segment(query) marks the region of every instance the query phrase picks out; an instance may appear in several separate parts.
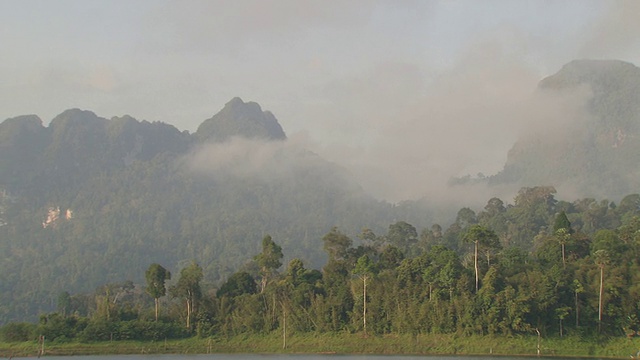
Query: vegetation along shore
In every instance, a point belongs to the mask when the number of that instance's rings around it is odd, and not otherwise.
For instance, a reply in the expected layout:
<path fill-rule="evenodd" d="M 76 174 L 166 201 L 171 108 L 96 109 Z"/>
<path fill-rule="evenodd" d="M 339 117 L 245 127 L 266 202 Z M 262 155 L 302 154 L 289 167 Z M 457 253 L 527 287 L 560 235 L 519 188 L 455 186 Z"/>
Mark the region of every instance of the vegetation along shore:
<path fill-rule="evenodd" d="M 13 343 L 0 343 L 0 357 L 19 357 L 45 355 L 152 354 L 205 354 L 209 353 L 314 354 L 375 354 L 430 355 L 445 354 L 468 355 L 511 355 L 561 357 L 635 358 L 640 348 L 640 338 L 633 339 L 619 338 L 592 338 L 566 337 L 562 339 L 556 337 L 540 339 L 535 335 L 509 337 L 497 336 L 461 336 L 453 334 L 430 335 L 364 336 L 360 333 L 295 334 L 288 337 L 284 347 L 282 334 L 277 331 L 267 334 L 259 334 L 235 336 L 230 338 L 203 338 L 195 337 L 177 340 L 147 341 L 111 341 L 84 343 L 79 342 L 59 343 L 46 343 L 42 355 L 40 344 L 36 341 Z"/>
<path fill-rule="evenodd" d="M 570 206 L 554 201 L 551 188 L 524 188 L 516 199 L 516 206 L 507 208 L 493 198 L 479 215 L 462 208 L 455 223 L 445 232 L 435 229 L 418 235 L 416 229 L 402 220 L 389 226 L 388 234 L 380 236 L 365 228 L 356 247 L 353 240 L 334 226 L 322 239 L 329 260 L 321 270 L 307 269 L 301 259 L 292 259 L 282 271 L 284 251 L 269 234 L 262 239 L 262 250 L 218 287 L 203 282 L 203 269 L 196 261 L 186 264 L 175 277 L 160 264 L 152 263 L 145 272 L 146 285 L 125 282 L 105 284 L 92 294 L 59 294 L 56 312 L 42 314 L 37 323 L 11 322 L 0 327 L 1 352 L 6 356 L 29 355 L 39 352 L 48 354 L 253 352 L 411 354 L 491 354 L 563 356 L 636 357 L 640 349 L 638 310 L 640 234 L 639 195 L 629 195 L 617 206 L 607 206 L 605 214 L 609 225 L 586 232 L 590 212 L 558 212 L 547 220 L 548 227 L 535 236 L 535 249 L 529 253 L 514 247 L 503 247 L 495 231 L 504 217 L 522 213 L 527 221 L 551 206 L 556 210 Z"/>

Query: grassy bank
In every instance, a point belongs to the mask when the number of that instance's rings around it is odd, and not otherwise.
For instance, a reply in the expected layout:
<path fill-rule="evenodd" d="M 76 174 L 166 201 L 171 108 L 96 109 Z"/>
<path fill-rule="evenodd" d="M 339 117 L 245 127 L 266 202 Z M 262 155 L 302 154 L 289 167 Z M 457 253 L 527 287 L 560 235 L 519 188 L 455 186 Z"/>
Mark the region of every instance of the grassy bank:
<path fill-rule="evenodd" d="M 153 342 L 134 342 L 122 341 L 114 342 L 45 344 L 45 355 L 116 354 L 202 353 L 325 353 L 348 354 L 418 354 L 499 355 L 538 355 L 538 339 L 534 336 L 500 337 L 477 336 L 463 337 L 451 334 L 439 335 L 364 336 L 360 334 L 339 333 L 335 334 L 298 334 L 288 336 L 285 349 L 281 334 L 239 336 L 227 339 L 217 338 L 198 338 Z M 614 338 L 602 341 L 565 337 L 565 338 L 540 339 L 540 355 L 548 356 L 602 357 L 629 358 L 640 350 L 640 339 Z M 38 356 L 39 347 L 36 341 L 23 343 L 0 343 L 0 357 Z"/>

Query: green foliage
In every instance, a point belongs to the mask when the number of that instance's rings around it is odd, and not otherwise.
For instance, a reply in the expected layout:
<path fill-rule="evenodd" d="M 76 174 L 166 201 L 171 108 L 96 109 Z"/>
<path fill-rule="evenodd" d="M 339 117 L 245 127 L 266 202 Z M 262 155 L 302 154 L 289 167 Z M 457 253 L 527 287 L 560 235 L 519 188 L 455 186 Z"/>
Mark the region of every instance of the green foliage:
<path fill-rule="evenodd" d="M 555 234 L 556 233 L 563 228 L 567 234 L 569 234 L 573 233 L 573 229 L 571 227 L 571 223 L 568 218 L 564 210 L 556 216 L 554 225 L 553 229 Z"/>
<path fill-rule="evenodd" d="M 23 342 L 32 340 L 36 337 L 35 333 L 36 325 L 29 323 L 19 323 L 9 323 L 1 327 L 0 328 L 0 337 L 1 341 L 6 342 Z"/>
<path fill-rule="evenodd" d="M 375 270 L 375 265 L 367 255 L 364 255 L 356 260 L 355 268 L 353 269 L 353 273 L 360 276 L 364 277 L 368 277 L 374 274 Z"/>
<path fill-rule="evenodd" d="M 191 323 L 192 315 L 195 311 L 198 304 L 202 297 L 202 291 L 200 283 L 203 277 L 203 272 L 201 267 L 194 261 L 180 271 L 180 277 L 177 283 L 169 289 L 169 290 L 173 297 L 183 298 L 186 303 L 186 325 L 187 329 L 191 330 Z"/>
<path fill-rule="evenodd" d="M 82 332 L 78 334 L 78 339 L 83 342 L 111 341 L 116 340 L 132 340 L 157 341 L 167 339 L 175 339 L 187 337 L 188 333 L 181 327 L 174 323 L 135 321 L 114 322 L 99 320 L 94 320 L 89 322 Z"/>
<path fill-rule="evenodd" d="M 85 328 L 88 322 L 88 318 L 77 317 L 73 316 L 69 317 L 65 317 L 57 313 L 53 313 L 40 316 L 40 322 L 33 333 L 39 336 L 43 336 L 50 341 L 65 342 L 77 337 Z"/>
<path fill-rule="evenodd" d="M 166 291 L 165 282 L 171 279 L 171 273 L 163 267 L 156 263 L 150 265 L 145 274 L 147 285 L 145 289 L 146 292 L 155 299 L 159 298 L 166 295 Z"/>
<path fill-rule="evenodd" d="M 94 304 L 89 317 L 50 314 L 42 317 L 39 326 L 30 329 L 16 324 L 16 339 L 42 334 L 53 342 L 62 343 L 75 339 L 84 341 L 159 339 L 163 337 L 180 337 L 192 331 L 200 337 L 215 336 L 229 337 L 246 334 L 267 334 L 285 329 L 290 334 L 364 331 L 369 335 L 404 334 L 525 335 L 537 329 L 543 337 L 603 334 L 609 336 L 622 335 L 640 330 L 639 281 L 640 265 L 630 254 L 638 253 L 640 245 L 633 237 L 634 225 L 630 223 L 617 229 L 601 229 L 589 236 L 579 231 L 569 236 L 561 227 L 554 235 L 541 232 L 536 238 L 537 247 L 531 257 L 526 250 L 512 246 L 502 247 L 497 233 L 481 224 L 470 225 L 459 235 L 462 240 L 472 243 L 487 256 L 487 261 L 473 262 L 477 257 L 459 253 L 444 245 L 435 245 L 420 251 L 418 256 L 406 258 L 392 244 L 376 248 L 362 245 L 353 248 L 350 238 L 334 227 L 323 237 L 330 258 L 321 271 L 306 268 L 302 259 L 292 259 L 282 274 L 274 272 L 281 264 L 283 249 L 267 236 L 263 240 L 263 251 L 255 258 L 257 267 L 269 267 L 270 280 L 260 293 L 253 277 L 246 271 L 235 272 L 216 292 L 212 284 L 204 282 L 203 269 L 194 261 L 180 270 L 180 277 L 168 290 L 175 299 L 167 303 L 167 313 L 158 323 L 148 321 L 148 297 L 128 281 L 101 286 L 90 299 Z M 60 308 L 77 309 L 78 295 L 63 294 Z M 566 262 L 562 261 L 559 240 L 568 248 Z M 551 231 L 557 216 L 548 216 L 547 228 Z M 475 292 L 473 284 L 474 272 L 481 278 Z M 496 213 L 508 218 L 511 207 Z M 488 249 L 495 251 L 489 261 Z M 576 210 L 568 207 L 568 217 Z"/>
<path fill-rule="evenodd" d="M 202 148 L 195 148 L 200 139 L 166 124 L 138 121 L 127 116 L 108 120 L 86 111 L 71 110 L 62 114 L 46 128 L 37 117 L 29 116 L 6 120 L 0 126 L 0 254 L 9 254 L 0 264 L 0 324 L 13 320 L 36 320 L 39 313 L 54 311 L 61 291 L 83 296 L 102 284 L 128 279 L 137 284 L 144 283 L 146 266 L 156 262 L 169 269 L 180 269 L 187 260 L 194 259 L 202 265 L 204 278 L 211 283 L 219 284 L 261 249 L 252 239 L 261 239 L 266 228 L 282 247 L 286 247 L 288 259 L 298 257 L 317 269 L 323 265 L 327 257 L 318 241 L 334 225 L 353 235 L 364 226 L 380 232 L 400 212 L 407 212 L 409 204 L 395 207 L 365 195 L 346 176 L 344 171 L 310 153 L 280 154 L 295 164 L 286 172 L 261 176 L 238 176 L 226 170 L 208 171 L 209 162 L 200 169 L 192 161 Z M 95 305 L 94 299 L 75 298 L 68 313 L 88 314 Z M 59 206 L 60 211 L 51 226 L 42 227 L 50 207 L 55 214 Z M 425 210 L 421 210 L 411 217 L 425 219 Z"/>
<path fill-rule="evenodd" d="M 154 298 L 155 306 L 155 320 L 158 321 L 159 311 L 159 298 L 166 295 L 166 291 L 165 282 L 171 279 L 171 273 L 163 267 L 156 263 L 152 263 L 149 267 L 145 273 L 145 276 L 147 284 L 145 291 Z"/>
<path fill-rule="evenodd" d="M 262 252 L 253 258 L 259 266 L 262 278 L 261 285 L 261 292 L 264 292 L 268 282 L 268 279 L 272 277 L 277 269 L 281 267 L 282 265 L 281 259 L 283 258 L 282 248 L 274 242 L 271 237 L 271 236 L 267 235 L 263 238 L 262 245 Z"/>
<path fill-rule="evenodd" d="M 352 240 L 348 236 L 343 233 L 336 227 L 332 227 L 331 231 L 323 237 L 324 248 L 327 252 L 329 256 L 330 260 L 343 260 L 347 257 L 348 249 L 352 244 Z"/>
<path fill-rule="evenodd" d="M 524 335 L 536 329 L 544 336 L 601 333 L 610 337 L 636 331 L 640 326 L 640 278 L 639 195 L 626 195 L 617 207 L 612 201 L 587 198 L 571 202 L 555 200 L 556 189 L 548 185 L 521 189 L 511 205 L 493 197 L 479 214 L 465 206 L 449 227 L 423 223 L 410 224 L 408 219 L 424 218 L 420 205 L 408 202 L 392 207 L 359 195 L 333 167 L 292 169 L 295 176 L 274 181 L 195 172 L 183 157 L 192 141 L 189 135 L 162 124 L 139 123 L 129 117 L 107 121 L 76 109 L 57 117 L 50 131 L 31 118 L 1 124 L 0 138 L 42 139 L 41 154 L 22 147 L 13 140 L 0 144 L 7 154 L 17 154 L 18 147 L 42 169 L 36 171 L 0 158 L 0 253 L 7 254 L 0 263 L 0 319 L 4 320 L 36 313 L 46 314 L 34 328 L 18 323 L 2 330 L 19 340 L 43 334 L 54 342 L 180 337 L 191 331 L 200 336 L 229 336 L 287 329 L 293 333 L 358 332 L 367 320 L 367 332 L 373 335 L 474 334 Z M 172 298 L 163 300 L 163 316 L 153 323 L 149 294 L 157 300 L 165 295 L 167 284 Z M 268 228 L 278 242 L 264 235 L 262 245 L 247 240 L 261 237 Z M 178 279 L 170 282 L 170 272 L 158 263 L 180 270 Z M 277 273 L 285 257 L 291 259 L 285 272 Z M 59 218 L 38 226 L 47 213 Z M 166 139 L 167 147 L 152 144 L 152 139 Z M 252 276 L 262 275 L 261 292 Z M 364 228 L 355 243 L 349 235 Z M 388 224 L 386 236 L 376 236 Z M 250 259 L 257 254 L 244 268 L 237 265 Z M 473 256 L 465 242 L 474 246 Z M 55 304 L 59 313 L 49 313 Z"/>
<path fill-rule="evenodd" d="M 217 292 L 216 295 L 220 298 L 224 296 L 234 297 L 239 296 L 245 294 L 255 294 L 257 291 L 257 286 L 254 280 L 251 275 L 246 272 L 237 272 L 230 276 L 228 280 L 223 284 Z"/>
<path fill-rule="evenodd" d="M 400 221 L 390 225 L 386 237 L 387 241 L 392 245 L 396 247 L 402 251 L 404 255 L 409 255 L 409 250 L 414 249 L 418 239 L 418 234 L 416 228 L 410 224 L 403 221 Z"/>

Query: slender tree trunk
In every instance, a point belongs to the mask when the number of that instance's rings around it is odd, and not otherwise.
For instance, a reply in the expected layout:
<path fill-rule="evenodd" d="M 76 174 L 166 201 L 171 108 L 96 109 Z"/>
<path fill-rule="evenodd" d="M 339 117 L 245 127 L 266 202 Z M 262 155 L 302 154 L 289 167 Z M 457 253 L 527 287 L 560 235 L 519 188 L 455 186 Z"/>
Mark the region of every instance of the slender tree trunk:
<path fill-rule="evenodd" d="M 188 296 L 186 300 L 187 312 L 186 326 L 189 331 L 191 331 L 191 322 L 192 302 L 192 296 Z"/>
<path fill-rule="evenodd" d="M 598 321 L 599 319 L 598 326 L 598 331 L 601 332 L 602 317 L 603 303 L 603 285 L 604 271 L 604 267 L 602 264 L 600 267 L 600 280 L 599 301 L 599 312 Z"/>
<path fill-rule="evenodd" d="M 284 304 L 285 303 L 282 303 L 283 319 L 283 349 L 286 349 L 286 310 Z"/>
<path fill-rule="evenodd" d="M 268 280 L 266 275 L 263 275 L 261 279 L 261 293 L 264 293 L 265 287 L 266 289 L 267 282 Z"/>
<path fill-rule="evenodd" d="M 154 298 L 155 302 L 155 320 L 157 323 L 158 319 L 158 315 L 159 311 L 158 312 L 159 306 L 159 298 Z"/>
<path fill-rule="evenodd" d="M 579 292 L 575 291 L 575 300 L 576 318 L 576 328 L 580 327 L 579 326 L 579 304 L 578 293 Z"/>
<path fill-rule="evenodd" d="M 562 244 L 561 242 L 562 255 L 563 267 L 566 267 L 565 252 L 565 246 L 564 241 Z"/>
<path fill-rule="evenodd" d="M 367 303 L 366 296 L 367 280 L 367 276 L 363 277 L 363 325 L 364 333 L 366 336 L 367 332 L 367 325 L 366 321 Z"/>
<path fill-rule="evenodd" d="M 474 244 L 475 245 L 474 252 L 474 259 L 475 279 L 475 288 L 477 294 L 479 287 L 479 283 L 478 256 L 478 241 L 475 241 Z"/>

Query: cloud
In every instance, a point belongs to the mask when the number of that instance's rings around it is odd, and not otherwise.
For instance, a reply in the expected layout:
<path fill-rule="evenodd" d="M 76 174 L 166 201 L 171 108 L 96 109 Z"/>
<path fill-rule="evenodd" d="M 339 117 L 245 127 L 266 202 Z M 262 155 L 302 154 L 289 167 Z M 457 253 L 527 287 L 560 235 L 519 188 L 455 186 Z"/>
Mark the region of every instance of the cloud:
<path fill-rule="evenodd" d="M 315 123 L 321 125 L 334 140 L 322 144 L 313 150 L 350 170 L 366 190 L 377 196 L 394 202 L 425 197 L 432 202 L 443 203 L 481 204 L 493 196 L 511 196 L 518 190 L 478 187 L 471 189 L 449 188 L 447 184 L 451 177 L 478 174 L 491 175 L 500 171 L 506 162 L 507 153 L 519 137 L 533 131 L 548 131 L 582 115 L 580 109 L 589 94 L 585 92 L 577 96 L 545 96 L 535 91 L 540 78 L 538 70 L 523 60 L 522 53 L 526 53 L 526 45 L 521 45 L 516 52 L 510 43 L 523 41 L 515 35 L 498 40 L 482 39 L 472 45 L 448 70 L 431 77 L 416 65 L 405 63 L 386 63 L 360 76 L 333 83 L 325 90 L 326 103 L 317 105 Z"/>
<path fill-rule="evenodd" d="M 155 38 L 156 45 L 163 44 L 178 51 L 209 52 L 239 51 L 250 43 L 264 43 L 268 45 L 281 45 L 283 39 L 299 37 L 311 29 L 319 27 L 324 28 L 351 28 L 366 22 L 374 8 L 375 2 L 364 0 L 344 2 L 319 1 L 315 0 L 246 0 L 225 2 L 202 0 L 191 0 L 187 1 L 171 1 L 153 13 L 149 20 L 150 36 L 160 28 L 165 28 L 164 32 Z"/>
<path fill-rule="evenodd" d="M 224 142 L 203 144 L 186 157 L 186 163 L 191 171 L 208 176 L 221 179 L 234 178 L 253 179 L 268 182 L 294 178 L 300 174 L 310 171 L 321 174 L 335 174 L 338 167 L 330 164 L 315 154 L 307 150 L 309 140 L 300 134 L 284 141 L 268 141 L 257 139 L 249 139 L 241 137 L 234 137 Z M 321 171 L 332 166 L 333 171 Z"/>
<path fill-rule="evenodd" d="M 513 4 L 498 1 L 489 6 L 474 2 L 374 1 L 250 0 L 228 1 L 186 0 L 161 2 L 139 2 L 116 6 L 105 2 L 96 13 L 111 12 L 95 27 L 96 19 L 86 16 L 87 5 L 24 8 L 23 13 L 39 15 L 28 32 L 18 34 L 19 26 L 4 27 L 16 30 L 1 37 L 14 46 L 3 54 L 1 69 L 5 75 L 2 109 L 12 115 L 45 111 L 53 115 L 71 107 L 87 108 L 110 116 L 127 113 L 139 118 L 169 122 L 181 129 L 195 130 L 198 124 L 235 95 L 257 102 L 274 113 L 288 134 L 305 131 L 315 142 L 299 141 L 298 146 L 315 152 L 349 170 L 374 196 L 396 201 L 424 196 L 444 199 L 450 195 L 445 185 L 450 177 L 482 172 L 488 176 L 500 170 L 513 143 L 522 134 L 559 123 L 573 102 L 555 104 L 551 99 L 536 98 L 535 89 L 540 78 L 577 57 L 637 57 L 640 44 L 633 36 L 639 31 L 638 2 L 553 2 Z M 288 172 L 290 162 L 269 160 L 286 152 L 269 145 L 235 142 L 213 152 L 225 152 L 238 163 L 214 157 L 210 165 L 203 149 L 201 164 L 247 177 L 273 168 Z M 20 24 L 31 17 L 10 15 L 7 20 Z"/>
<path fill-rule="evenodd" d="M 608 3 L 608 8 L 603 14 L 601 18 L 593 23 L 586 33 L 586 38 L 579 55 L 586 58 L 627 58 L 631 56 L 637 61 L 640 54 L 640 44 L 638 41 L 638 35 L 640 32 L 640 2 L 633 0 L 621 0 L 619 1 L 613 1 Z"/>

